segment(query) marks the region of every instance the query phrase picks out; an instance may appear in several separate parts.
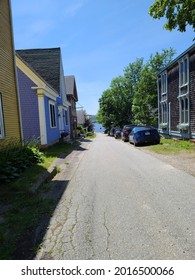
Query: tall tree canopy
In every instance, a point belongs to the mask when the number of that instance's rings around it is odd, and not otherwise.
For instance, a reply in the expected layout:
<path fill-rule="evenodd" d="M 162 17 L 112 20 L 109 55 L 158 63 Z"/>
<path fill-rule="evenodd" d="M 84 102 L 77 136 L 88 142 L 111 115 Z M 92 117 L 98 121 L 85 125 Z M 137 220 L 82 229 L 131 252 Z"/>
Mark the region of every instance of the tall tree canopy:
<path fill-rule="evenodd" d="M 141 78 L 137 85 L 133 100 L 133 105 L 132 110 L 134 117 L 134 121 L 136 124 L 157 125 L 157 110 L 158 106 L 157 101 L 158 103 L 157 96 L 157 85 L 156 81 L 157 73 L 168 64 L 170 63 L 172 59 L 175 52 L 171 47 L 169 50 L 164 50 L 160 55 L 157 51 L 155 55 L 151 55 L 149 61 L 145 65 L 141 73 Z"/>
<path fill-rule="evenodd" d="M 124 70 L 124 75 L 115 78 L 111 81 L 110 88 L 104 91 L 99 101 L 99 110 L 97 116 L 97 120 L 101 123 L 107 128 L 111 129 L 111 126 L 115 126 L 122 127 L 124 124 L 133 122 L 132 106 L 133 102 L 133 98 L 137 83 L 140 79 L 140 75 L 143 68 L 143 58 L 139 58 L 134 63 L 130 63 Z"/>
<path fill-rule="evenodd" d="M 165 66 L 171 61 L 175 51 L 170 48 L 170 50 L 164 50 L 160 55 L 158 52 L 150 57 L 149 61 L 145 65 L 143 58 L 138 58 L 134 63 L 130 63 L 124 70 L 124 75 L 115 78 L 111 81 L 110 88 L 104 91 L 99 101 L 99 110 L 97 116 L 97 120 L 105 127 L 109 129 L 113 126 L 123 127 L 126 124 L 131 123 L 155 125 L 157 117 L 154 113 L 157 108 L 157 86 L 156 79 L 158 71 Z"/>
<path fill-rule="evenodd" d="M 191 25 L 195 32 L 195 0 L 155 0 L 153 4 L 151 5 L 149 9 L 149 13 L 153 18 L 158 19 L 163 18 L 161 17 L 166 17 L 167 21 L 164 26 L 165 28 L 166 29 L 171 31 L 173 29 L 178 28 L 179 31 L 182 32 L 186 31 L 186 27 L 187 25 Z"/>

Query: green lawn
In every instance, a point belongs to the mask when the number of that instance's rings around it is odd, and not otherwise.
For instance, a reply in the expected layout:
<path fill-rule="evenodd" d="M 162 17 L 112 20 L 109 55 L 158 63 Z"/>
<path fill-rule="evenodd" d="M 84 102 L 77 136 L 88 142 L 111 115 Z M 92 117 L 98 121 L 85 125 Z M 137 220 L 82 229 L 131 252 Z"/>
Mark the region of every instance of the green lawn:
<path fill-rule="evenodd" d="M 195 152 L 195 143 L 193 143 L 189 141 L 176 140 L 172 139 L 167 139 L 161 138 L 160 144 L 158 145 L 147 146 L 147 150 L 148 149 L 157 153 L 164 154 L 169 154 L 186 153 L 190 153 Z"/>
<path fill-rule="evenodd" d="M 56 202 L 51 199 L 43 199 L 43 194 L 50 189 L 50 183 L 45 184 L 36 191 L 32 192 L 31 185 L 36 182 L 40 175 L 47 170 L 56 157 L 62 154 L 67 155 L 77 147 L 81 143 L 77 141 L 72 144 L 59 143 L 43 150 L 45 157 L 44 162 L 28 168 L 22 173 L 18 179 L 11 183 L 2 185 L 0 187 L 0 242 L 1 246 L 0 253 L 0 259 L 16 259 L 18 250 L 24 250 L 29 247 L 29 242 L 33 242 L 30 238 L 33 234 L 41 219 L 43 218 L 50 217 L 55 207 Z M 30 254 L 37 250 L 37 244 L 30 244 L 31 248 Z"/>

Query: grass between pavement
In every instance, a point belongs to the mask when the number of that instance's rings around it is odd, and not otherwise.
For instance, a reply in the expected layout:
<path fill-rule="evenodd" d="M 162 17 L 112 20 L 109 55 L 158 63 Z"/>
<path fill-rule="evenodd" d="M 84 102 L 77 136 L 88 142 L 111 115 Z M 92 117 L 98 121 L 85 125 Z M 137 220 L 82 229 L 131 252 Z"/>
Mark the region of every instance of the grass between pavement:
<path fill-rule="evenodd" d="M 195 151 L 195 143 L 185 140 L 168 139 L 162 138 L 161 139 L 160 144 L 156 145 L 150 145 L 152 146 L 143 147 L 154 152 L 161 154 L 168 154 L 172 155 L 180 153 L 194 153 Z"/>
<path fill-rule="evenodd" d="M 80 142 L 77 141 L 72 144 L 59 143 L 44 150 L 45 159 L 43 163 L 30 167 L 24 171 L 18 179 L 11 183 L 0 186 L 0 242 L 1 246 L 0 253 L 0 259 L 31 259 L 38 248 L 39 244 L 31 239 L 32 234 L 38 226 L 41 219 L 47 220 L 47 218 L 51 217 L 56 202 L 50 198 L 44 198 L 44 193 L 48 192 L 50 188 L 50 183 L 43 184 L 39 189 L 34 192 L 32 191 L 31 187 L 38 179 L 48 168 L 57 157 L 62 154 L 67 155 L 79 146 Z M 30 242 L 32 244 L 25 244 Z M 30 247 L 30 251 L 28 251 Z"/>

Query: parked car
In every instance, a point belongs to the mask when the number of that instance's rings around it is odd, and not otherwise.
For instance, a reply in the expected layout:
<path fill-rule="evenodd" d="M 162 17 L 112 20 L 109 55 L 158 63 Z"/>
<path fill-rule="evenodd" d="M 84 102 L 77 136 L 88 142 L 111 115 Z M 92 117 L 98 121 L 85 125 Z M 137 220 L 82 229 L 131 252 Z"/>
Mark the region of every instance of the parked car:
<path fill-rule="evenodd" d="M 122 140 L 125 141 L 129 141 L 129 134 L 136 125 L 132 124 L 128 124 L 130 125 L 126 125 L 123 127 L 121 135 L 122 135 Z"/>
<path fill-rule="evenodd" d="M 115 128 L 116 127 L 112 127 L 109 132 L 109 136 L 114 136 Z"/>
<path fill-rule="evenodd" d="M 120 130 L 120 128 L 114 127 L 113 126 L 110 130 L 110 131 L 109 135 L 112 136 L 114 136 L 116 130 Z"/>
<path fill-rule="evenodd" d="M 115 139 L 120 139 L 121 137 L 121 129 L 120 128 L 116 128 L 114 134 Z"/>
<path fill-rule="evenodd" d="M 138 127 L 134 127 L 129 135 L 129 142 L 134 144 L 136 146 L 140 144 L 159 144 L 160 142 L 160 136 L 157 130 L 157 129 L 150 127 L 136 126 Z"/>

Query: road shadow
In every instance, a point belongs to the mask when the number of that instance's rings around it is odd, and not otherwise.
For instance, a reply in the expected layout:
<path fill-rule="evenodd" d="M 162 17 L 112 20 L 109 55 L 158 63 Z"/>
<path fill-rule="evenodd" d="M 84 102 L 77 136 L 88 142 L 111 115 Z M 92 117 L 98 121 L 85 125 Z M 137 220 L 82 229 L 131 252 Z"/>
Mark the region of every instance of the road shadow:
<path fill-rule="evenodd" d="M 84 138 L 82 138 L 81 137 L 80 142 L 92 142 L 92 140 Z"/>
<path fill-rule="evenodd" d="M 68 155 L 74 151 L 83 151 L 87 150 L 81 142 L 93 142 L 89 139 L 82 139 L 69 150 L 57 156 L 55 149 L 52 155 L 56 155 L 56 160 L 51 164 L 51 168 L 47 169 L 41 166 L 36 166 L 37 174 L 41 174 L 36 178 L 34 183 L 28 183 L 27 179 L 25 186 L 20 179 L 16 180 L 16 185 L 12 186 L 7 185 L 0 186 L 0 242 L 1 246 L 0 251 L 0 259 L 5 260 L 29 260 L 34 259 L 46 233 L 52 216 L 62 197 L 65 192 L 69 182 L 65 177 L 61 177 L 59 181 L 59 176 L 56 176 L 60 169 L 61 164 L 66 164 L 65 159 Z M 32 171 L 27 169 L 24 173 L 23 177 L 27 178 Z"/>
<path fill-rule="evenodd" d="M 43 185 L 38 191 L 37 195 L 39 195 L 39 204 L 37 207 L 41 208 L 41 203 L 46 204 L 46 205 L 50 204 L 50 207 L 47 207 L 40 216 L 38 222 L 31 226 L 26 229 L 21 236 L 17 239 L 15 252 L 14 253 L 14 260 L 31 260 L 35 258 L 38 250 L 39 250 L 44 237 L 47 231 L 50 221 L 57 206 L 67 188 L 69 181 L 63 180 L 53 180 L 45 186 Z M 29 218 L 33 220 L 33 211 L 30 217 L 28 213 Z M 48 259 L 48 256 L 45 257 Z"/>

